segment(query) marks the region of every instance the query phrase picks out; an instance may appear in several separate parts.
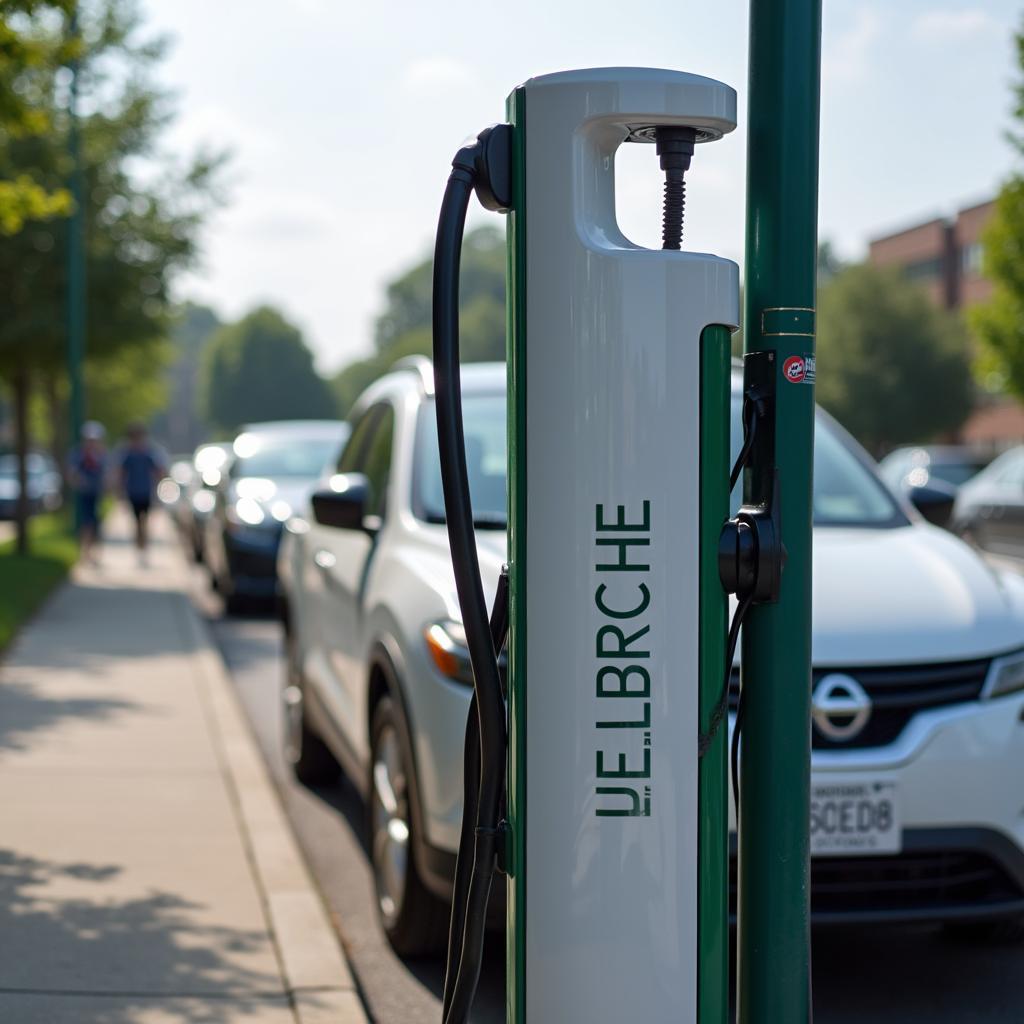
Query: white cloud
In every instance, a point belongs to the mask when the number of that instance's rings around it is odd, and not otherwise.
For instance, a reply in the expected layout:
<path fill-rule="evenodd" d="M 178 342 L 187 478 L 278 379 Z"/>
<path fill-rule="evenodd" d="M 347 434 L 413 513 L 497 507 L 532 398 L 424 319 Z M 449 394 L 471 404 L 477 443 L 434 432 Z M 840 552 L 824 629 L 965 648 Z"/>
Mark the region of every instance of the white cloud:
<path fill-rule="evenodd" d="M 407 66 L 402 75 L 402 83 L 408 93 L 427 98 L 436 98 L 467 87 L 473 83 L 475 76 L 466 64 L 446 56 L 431 56 L 416 59 Z"/>
<path fill-rule="evenodd" d="M 995 19 L 987 12 L 978 8 L 965 8 L 960 10 L 930 11 L 922 14 L 913 21 L 911 28 L 912 35 L 919 40 L 932 41 L 940 41 L 957 40 L 986 33 L 997 26 Z"/>
<path fill-rule="evenodd" d="M 849 84 L 861 81 L 866 78 L 874 63 L 872 59 L 873 46 L 882 34 L 883 20 L 875 8 L 864 6 L 858 10 L 852 23 L 842 31 L 833 36 L 833 41 L 823 54 L 822 75 L 827 82 Z"/>

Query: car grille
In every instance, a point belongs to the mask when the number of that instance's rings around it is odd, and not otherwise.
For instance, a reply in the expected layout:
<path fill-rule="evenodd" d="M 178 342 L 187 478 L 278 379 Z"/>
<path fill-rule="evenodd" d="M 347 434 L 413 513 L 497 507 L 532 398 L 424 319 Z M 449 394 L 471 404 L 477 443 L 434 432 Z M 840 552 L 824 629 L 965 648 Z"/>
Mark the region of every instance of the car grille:
<path fill-rule="evenodd" d="M 885 746 L 896 740 L 913 717 L 919 711 L 977 700 L 980 696 L 991 662 L 989 658 L 971 661 L 914 666 L 827 669 L 817 667 L 813 673 L 813 686 L 830 673 L 840 673 L 856 680 L 872 700 L 872 714 L 865 727 L 857 735 L 845 740 L 836 740 L 821 734 L 816 725 L 812 731 L 812 745 L 814 749 L 852 749 Z M 735 668 L 732 673 L 729 698 L 730 709 L 735 711 L 739 693 L 739 671 Z"/>
<path fill-rule="evenodd" d="M 961 907 L 982 908 L 1020 900 L 1024 894 L 1000 864 L 985 854 L 973 851 L 907 852 L 899 855 L 855 858 L 811 858 L 811 913 L 820 919 L 833 915 L 920 913 L 954 910 Z M 730 912 L 735 915 L 736 889 L 736 860 L 733 856 L 730 863 Z"/>

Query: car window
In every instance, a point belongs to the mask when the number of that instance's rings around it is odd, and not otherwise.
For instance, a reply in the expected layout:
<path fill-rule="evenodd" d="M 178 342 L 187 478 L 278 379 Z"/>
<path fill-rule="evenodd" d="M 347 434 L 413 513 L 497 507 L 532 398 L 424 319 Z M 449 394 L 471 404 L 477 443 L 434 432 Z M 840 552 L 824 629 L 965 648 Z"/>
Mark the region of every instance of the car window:
<path fill-rule="evenodd" d="M 230 476 L 234 479 L 246 477 L 265 477 L 274 479 L 284 477 L 318 477 L 332 460 L 340 444 L 340 440 L 315 437 L 305 437 L 297 434 L 293 436 L 275 436 L 263 439 L 252 453 L 236 458 L 230 469 Z"/>
<path fill-rule="evenodd" d="M 387 498 L 388 483 L 392 459 L 395 416 L 393 408 L 389 404 L 383 407 L 373 426 L 373 431 L 367 443 L 365 457 L 361 471 L 366 475 L 370 485 L 370 502 L 367 510 L 368 514 L 384 517 Z"/>
<path fill-rule="evenodd" d="M 338 473 L 363 472 L 367 443 L 372 435 L 377 421 L 384 409 L 383 404 L 377 404 L 368 409 L 354 424 L 349 440 L 338 460 L 336 469 Z"/>

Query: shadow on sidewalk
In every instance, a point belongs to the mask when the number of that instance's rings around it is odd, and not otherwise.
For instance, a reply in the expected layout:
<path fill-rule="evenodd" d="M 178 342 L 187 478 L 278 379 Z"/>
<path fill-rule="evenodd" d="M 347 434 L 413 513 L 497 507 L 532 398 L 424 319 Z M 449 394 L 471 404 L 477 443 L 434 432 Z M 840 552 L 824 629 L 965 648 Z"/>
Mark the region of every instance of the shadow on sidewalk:
<path fill-rule="evenodd" d="M 45 696 L 37 687 L 30 683 L 5 681 L 0 688 L 0 750 L 24 751 L 28 749 L 33 735 L 39 731 L 55 727 L 67 720 L 89 720 L 107 722 L 138 708 L 134 702 L 110 698 L 54 698 Z"/>
<path fill-rule="evenodd" d="M 141 897 L 122 899 L 104 888 L 119 878 L 123 869 L 114 864 L 56 863 L 0 849 L 0 995 L 14 991 L 24 993 L 89 994 L 68 1005 L 77 1024 L 135 1024 L 145 1009 L 154 1009 L 154 996 L 208 997 L 210 1001 L 190 1003 L 182 1019 L 197 1024 L 223 1024 L 227 1010 L 223 1000 L 231 998 L 230 1012 L 254 1011 L 282 993 L 273 976 L 247 968 L 239 957 L 263 951 L 267 940 L 263 933 L 199 924 L 203 908 L 175 894 L 158 890 Z M 97 1001 L 93 1008 L 89 995 L 114 994 L 118 999 Z"/>
<path fill-rule="evenodd" d="M 153 568 L 153 588 L 106 584 L 101 579 L 96 583 L 79 580 L 69 582 L 50 602 L 14 646 L 7 660 L 9 674 L 21 666 L 73 670 L 89 673 L 101 673 L 112 658 L 157 658 L 166 654 L 189 654 L 195 652 L 196 645 L 184 622 L 186 596 L 179 591 L 158 587 L 160 569 Z"/>

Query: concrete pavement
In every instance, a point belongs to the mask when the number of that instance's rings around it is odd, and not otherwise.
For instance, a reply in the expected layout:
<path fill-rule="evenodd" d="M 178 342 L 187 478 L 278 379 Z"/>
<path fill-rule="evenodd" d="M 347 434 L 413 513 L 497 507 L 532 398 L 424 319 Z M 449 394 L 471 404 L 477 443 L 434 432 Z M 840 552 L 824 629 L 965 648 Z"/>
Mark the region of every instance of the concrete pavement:
<path fill-rule="evenodd" d="M 157 538 L 148 569 L 139 566 L 127 539 L 127 520 L 115 515 L 100 569 L 81 568 L 20 636 L 0 667 L 0 1020 L 28 1024 L 214 1024 L 362 1024 L 366 1019 L 341 949 L 298 850 L 221 663 L 186 596 L 186 567 L 166 522 L 155 522 Z"/>

